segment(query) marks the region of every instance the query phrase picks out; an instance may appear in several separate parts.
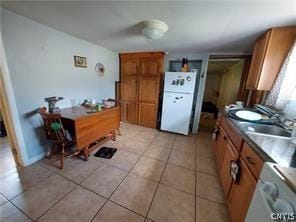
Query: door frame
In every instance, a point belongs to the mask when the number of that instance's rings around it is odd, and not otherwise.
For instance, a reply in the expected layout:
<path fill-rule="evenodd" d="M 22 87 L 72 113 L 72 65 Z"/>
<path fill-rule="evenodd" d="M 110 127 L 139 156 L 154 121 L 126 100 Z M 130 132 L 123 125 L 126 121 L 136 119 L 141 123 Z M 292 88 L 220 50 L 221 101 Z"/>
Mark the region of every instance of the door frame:
<path fill-rule="evenodd" d="M 248 98 L 248 93 L 246 87 L 246 83 L 250 66 L 252 57 L 252 54 L 245 54 L 243 55 L 210 55 L 209 57 L 209 61 L 217 60 L 221 60 L 221 61 L 225 60 L 236 59 L 240 59 L 244 60 L 244 64 L 242 72 L 242 76 L 241 78 L 240 85 L 237 97 L 237 100 L 242 101 L 246 104 Z"/>
<path fill-rule="evenodd" d="M 7 133 L 9 141 L 16 163 L 22 166 L 26 166 L 30 164 L 29 159 L 26 152 L 26 146 L 22 131 L 20 122 L 15 98 L 12 83 L 10 76 L 3 43 L 1 35 L 0 38 L 0 102 L 1 110 Z"/>

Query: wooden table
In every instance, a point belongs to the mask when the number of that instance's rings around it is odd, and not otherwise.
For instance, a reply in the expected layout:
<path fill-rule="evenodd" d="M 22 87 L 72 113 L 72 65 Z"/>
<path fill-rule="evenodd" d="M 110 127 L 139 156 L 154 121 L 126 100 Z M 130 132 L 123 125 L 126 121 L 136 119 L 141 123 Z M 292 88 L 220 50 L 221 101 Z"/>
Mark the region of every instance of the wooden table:
<path fill-rule="evenodd" d="M 115 132 L 120 126 L 120 107 L 116 106 L 111 108 L 104 109 L 101 111 L 93 113 L 89 113 L 92 109 L 82 106 L 80 107 L 70 108 L 66 108 L 61 110 L 61 115 L 64 128 L 68 130 L 71 134 L 77 147 L 78 151 L 82 151 L 85 158 L 87 160 L 89 154 L 88 153 L 94 149 L 100 144 L 110 139 L 115 139 Z"/>

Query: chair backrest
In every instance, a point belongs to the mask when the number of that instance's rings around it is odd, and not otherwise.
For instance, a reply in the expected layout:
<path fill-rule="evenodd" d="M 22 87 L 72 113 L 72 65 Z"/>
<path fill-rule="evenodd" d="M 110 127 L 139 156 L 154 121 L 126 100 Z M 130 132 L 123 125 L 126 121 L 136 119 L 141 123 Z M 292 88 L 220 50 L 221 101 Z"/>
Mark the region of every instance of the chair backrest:
<path fill-rule="evenodd" d="M 61 115 L 58 113 L 50 113 L 46 112 L 46 108 L 45 107 L 41 107 L 38 112 L 41 116 L 43 120 L 45 131 L 47 138 L 48 139 L 55 140 L 53 141 L 63 142 L 66 140 L 66 136 L 65 131 L 62 124 L 61 119 Z"/>

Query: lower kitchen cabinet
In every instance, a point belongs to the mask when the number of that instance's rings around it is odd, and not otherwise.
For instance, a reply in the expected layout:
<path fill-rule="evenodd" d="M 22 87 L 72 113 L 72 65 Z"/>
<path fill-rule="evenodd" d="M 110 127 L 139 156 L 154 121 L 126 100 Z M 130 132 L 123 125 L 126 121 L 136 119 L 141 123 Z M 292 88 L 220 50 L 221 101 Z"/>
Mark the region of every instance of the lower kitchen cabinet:
<path fill-rule="evenodd" d="M 224 192 L 225 196 L 227 196 L 231 186 L 233 180 L 230 174 L 231 162 L 232 161 L 237 161 L 239 157 L 239 154 L 235 147 L 231 144 L 231 142 L 227 139 L 226 143 L 226 147 L 223 159 L 220 166 L 219 173 L 220 178 L 222 187 Z"/>
<path fill-rule="evenodd" d="M 228 200 L 230 214 L 232 222 L 243 222 L 245 218 L 248 209 L 256 186 L 256 181 L 251 172 L 247 167 L 244 161 L 241 159 L 240 164 L 241 162 L 241 175 L 239 180 L 238 183 L 234 183 L 230 192 Z"/>
<path fill-rule="evenodd" d="M 219 177 L 227 202 L 232 222 L 243 222 L 249 207 L 256 185 L 264 161 L 254 151 L 246 142 L 244 142 L 239 132 L 227 118 L 223 117 L 217 123 L 217 127 L 218 131 L 217 138 L 213 145 L 214 153 L 217 164 Z M 238 162 L 240 166 L 240 178 L 235 183 L 230 173 L 231 163 L 233 160 Z"/>
<path fill-rule="evenodd" d="M 223 159 L 226 147 L 226 144 L 227 136 L 224 130 L 219 125 L 218 130 L 219 130 L 216 135 L 217 137 L 216 141 L 214 143 L 214 154 L 216 159 L 217 165 L 219 169 Z"/>

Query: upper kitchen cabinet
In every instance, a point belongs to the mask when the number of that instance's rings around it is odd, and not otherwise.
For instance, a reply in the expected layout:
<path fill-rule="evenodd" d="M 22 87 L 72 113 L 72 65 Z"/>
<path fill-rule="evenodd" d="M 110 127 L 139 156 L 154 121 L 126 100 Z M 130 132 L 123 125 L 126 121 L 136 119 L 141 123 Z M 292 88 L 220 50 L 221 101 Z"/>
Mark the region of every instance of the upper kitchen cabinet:
<path fill-rule="evenodd" d="M 156 128 L 157 122 L 158 104 L 159 102 L 160 88 L 163 72 L 163 65 L 164 53 L 160 52 L 149 52 L 145 53 L 124 53 L 120 54 L 120 66 L 121 74 L 120 72 L 121 90 L 120 89 L 121 97 L 121 105 L 122 121 L 137 124 L 146 127 Z"/>
<path fill-rule="evenodd" d="M 296 26 L 290 26 L 288 27 L 284 27 L 272 28 L 267 31 L 263 34 L 257 38 L 254 50 L 249 72 L 246 85 L 246 89 L 266 90 L 270 90 L 290 49 L 296 39 Z"/>

